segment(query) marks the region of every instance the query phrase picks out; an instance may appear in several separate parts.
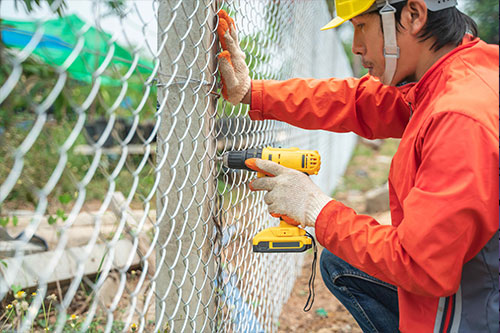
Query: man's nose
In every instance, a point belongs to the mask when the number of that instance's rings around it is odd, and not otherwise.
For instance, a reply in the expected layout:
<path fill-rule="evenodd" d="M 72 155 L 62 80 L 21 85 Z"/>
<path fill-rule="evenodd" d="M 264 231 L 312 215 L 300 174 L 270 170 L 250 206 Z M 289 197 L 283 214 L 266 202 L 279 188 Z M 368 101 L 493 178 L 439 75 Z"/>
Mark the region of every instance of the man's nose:
<path fill-rule="evenodd" d="M 366 49 L 363 43 L 362 44 L 362 39 L 360 38 L 356 32 L 355 32 L 353 37 L 352 48 L 352 52 L 355 54 L 360 55 L 364 55 L 366 50 Z"/>

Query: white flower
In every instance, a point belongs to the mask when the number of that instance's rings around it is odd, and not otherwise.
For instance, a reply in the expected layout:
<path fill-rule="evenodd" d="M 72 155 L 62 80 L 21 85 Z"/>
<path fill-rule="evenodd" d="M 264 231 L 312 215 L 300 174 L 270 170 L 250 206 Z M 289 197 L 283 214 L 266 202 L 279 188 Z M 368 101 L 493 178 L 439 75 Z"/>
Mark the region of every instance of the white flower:
<path fill-rule="evenodd" d="M 23 300 L 20 304 L 21 308 L 23 311 L 27 311 L 29 306 L 29 303 L 27 301 Z"/>

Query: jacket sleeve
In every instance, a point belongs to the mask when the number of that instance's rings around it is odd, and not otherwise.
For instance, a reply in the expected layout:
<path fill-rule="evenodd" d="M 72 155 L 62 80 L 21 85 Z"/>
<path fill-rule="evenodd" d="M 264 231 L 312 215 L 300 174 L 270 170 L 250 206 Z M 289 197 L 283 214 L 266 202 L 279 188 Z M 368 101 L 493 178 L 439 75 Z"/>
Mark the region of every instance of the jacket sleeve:
<path fill-rule="evenodd" d="M 385 86 L 370 76 L 366 76 L 360 79 L 292 79 L 284 81 L 262 80 L 252 80 L 250 117 L 254 120 L 274 119 L 286 122 L 295 126 L 307 129 L 321 129 L 336 132 L 353 132 L 369 139 L 394 137 L 400 139 L 410 116 L 410 108 L 403 98 L 403 92 L 409 89 L 410 85 L 400 88 Z"/>
<path fill-rule="evenodd" d="M 444 113 L 430 121 L 424 130 L 425 134 L 418 145 L 421 161 L 413 186 L 403 202 L 404 218 L 398 226 L 379 225 L 373 218 L 357 214 L 351 209 L 338 202 L 332 201 L 324 207 L 316 222 L 316 235 L 319 242 L 333 253 L 360 269 L 371 275 L 415 294 L 438 297 L 451 295 L 458 289 L 463 265 L 474 257 L 494 235 L 498 228 L 498 133 L 492 133 L 476 121 L 464 115 L 452 115 Z"/>

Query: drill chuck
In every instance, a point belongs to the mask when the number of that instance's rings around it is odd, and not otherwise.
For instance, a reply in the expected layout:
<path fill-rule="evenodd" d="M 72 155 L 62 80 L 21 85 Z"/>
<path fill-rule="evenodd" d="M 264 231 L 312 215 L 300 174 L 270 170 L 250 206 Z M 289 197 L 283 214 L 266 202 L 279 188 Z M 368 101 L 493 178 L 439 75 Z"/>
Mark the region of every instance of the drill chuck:
<path fill-rule="evenodd" d="M 233 169 L 241 169 L 253 171 L 245 165 L 245 160 L 252 158 L 262 158 L 262 148 L 254 148 L 240 151 L 232 151 L 227 153 L 223 155 L 223 165 L 228 168 Z"/>

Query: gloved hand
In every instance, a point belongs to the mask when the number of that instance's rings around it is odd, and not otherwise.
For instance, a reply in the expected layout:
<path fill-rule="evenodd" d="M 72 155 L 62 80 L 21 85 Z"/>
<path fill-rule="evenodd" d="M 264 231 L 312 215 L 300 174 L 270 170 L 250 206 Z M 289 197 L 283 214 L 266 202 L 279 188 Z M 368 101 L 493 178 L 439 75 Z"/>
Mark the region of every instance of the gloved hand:
<path fill-rule="evenodd" d="M 249 70 L 245 62 L 245 53 L 240 49 L 235 24 L 233 20 L 223 9 L 218 12 L 219 22 L 217 29 L 218 35 L 223 51 L 219 55 L 219 69 L 223 86 L 222 90 L 222 94 L 224 98 L 234 105 L 239 104 L 250 89 L 250 83 Z"/>
<path fill-rule="evenodd" d="M 314 227 L 316 219 L 321 211 L 332 198 L 323 193 L 319 187 L 311 181 L 308 176 L 296 170 L 290 169 L 271 161 L 252 158 L 244 162 L 250 169 L 264 173 L 267 175 L 274 175 L 274 177 L 264 177 L 256 179 L 249 184 L 251 190 L 255 191 L 262 190 L 269 191 L 263 198 L 268 207 L 269 212 L 275 217 L 282 216 L 286 216 L 294 220 L 304 227 L 309 226 Z"/>

